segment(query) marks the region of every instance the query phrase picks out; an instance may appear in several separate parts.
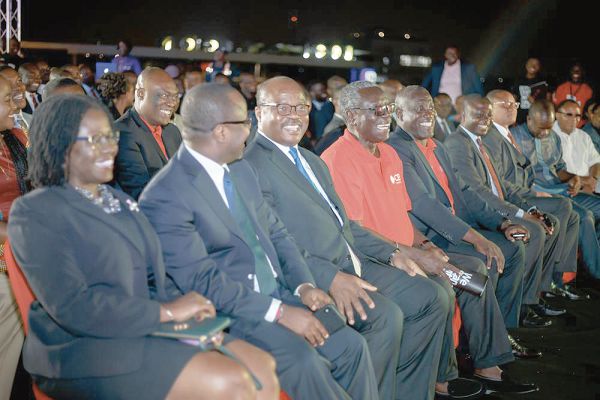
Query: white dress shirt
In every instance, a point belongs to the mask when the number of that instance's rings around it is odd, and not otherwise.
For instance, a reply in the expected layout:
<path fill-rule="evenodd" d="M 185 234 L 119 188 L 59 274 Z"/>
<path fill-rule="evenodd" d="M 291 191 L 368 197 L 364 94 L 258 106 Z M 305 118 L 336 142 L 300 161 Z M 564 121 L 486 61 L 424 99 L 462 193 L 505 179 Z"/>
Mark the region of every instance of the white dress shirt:
<path fill-rule="evenodd" d="M 225 170 L 230 171 L 226 164 L 220 164 L 194 150 L 184 142 L 184 146 L 190 153 L 201 165 L 205 170 L 215 185 L 219 193 L 227 208 L 229 208 L 229 204 L 225 192 L 223 180 Z M 273 322 L 275 318 L 280 305 L 281 301 L 273 298 L 271 304 L 264 318 L 269 322 Z M 267 254 L 265 254 L 266 257 L 274 277 L 278 277 Z M 254 274 L 254 291 L 260 292 L 260 290 L 256 276 Z"/>
<path fill-rule="evenodd" d="M 298 150 L 298 155 L 302 165 L 308 174 L 314 186 L 324 199 L 325 199 L 336 216 L 341 226 L 343 226 L 343 220 L 337 209 L 326 194 L 307 161 L 304 158 Z M 282 145 L 272 140 L 261 131 L 259 129 L 258 133 L 274 144 L 277 148 L 283 152 L 295 166 L 295 162 L 290 152 L 290 147 Z M 361 277 L 362 267 L 360 261 L 346 241 L 347 247 L 349 251 L 356 274 Z M 295 149 L 299 148 L 296 144 Z"/>
<path fill-rule="evenodd" d="M 462 95 L 461 61 L 457 60 L 454 64 L 450 65 L 446 60 L 444 66 L 440 80 L 439 93 L 447 93 L 451 98 L 454 104 L 458 96 Z"/>
<path fill-rule="evenodd" d="M 590 167 L 600 162 L 600 155 L 597 151 L 590 136 L 578 128 L 569 134 L 562 131 L 557 121 L 554 122 L 553 130 L 560 139 L 563 159 L 566 164 L 567 172 L 580 176 L 585 177 L 589 176 Z M 600 192 L 600 180 L 596 185 L 595 191 Z"/>

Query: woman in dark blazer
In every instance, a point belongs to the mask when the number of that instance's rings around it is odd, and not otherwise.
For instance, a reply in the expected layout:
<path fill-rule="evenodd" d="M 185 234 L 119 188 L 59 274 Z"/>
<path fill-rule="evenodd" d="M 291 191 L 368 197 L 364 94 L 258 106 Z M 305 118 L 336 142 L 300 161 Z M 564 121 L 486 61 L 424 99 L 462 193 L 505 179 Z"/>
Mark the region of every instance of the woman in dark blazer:
<path fill-rule="evenodd" d="M 202 352 L 196 347 L 173 340 L 148 336 L 164 321 L 181 321 L 215 315 L 211 302 L 195 292 L 182 296 L 165 275 L 159 241 L 150 224 L 130 197 L 103 184 L 112 179 L 113 164 L 117 149 L 118 133 L 113 130 L 110 116 L 100 103 L 86 96 L 60 95 L 41 103 L 31 127 L 29 157 L 31 182 L 37 189 L 17 201 L 11 209 L 8 232 L 14 254 L 37 298 L 29 313 L 30 328 L 23 351 L 24 364 L 41 390 L 56 399 L 224 399 L 277 398 L 278 388 L 272 357 L 237 339 L 226 344 L 258 377 L 266 388 L 257 393 L 246 368 L 217 352 Z"/>

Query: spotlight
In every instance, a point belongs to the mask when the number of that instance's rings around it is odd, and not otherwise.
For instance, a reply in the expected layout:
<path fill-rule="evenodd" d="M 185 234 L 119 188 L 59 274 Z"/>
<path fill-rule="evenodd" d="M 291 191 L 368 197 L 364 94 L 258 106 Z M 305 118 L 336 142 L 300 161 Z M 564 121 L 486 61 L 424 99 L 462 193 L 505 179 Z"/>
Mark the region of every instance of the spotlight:
<path fill-rule="evenodd" d="M 168 36 L 164 38 L 161 44 L 161 46 L 164 50 L 169 51 L 172 49 L 173 45 L 173 38 L 170 36 Z"/>
<path fill-rule="evenodd" d="M 407 41 L 408 40 L 411 38 L 411 35 L 408 33 L 405 33 L 404 37 Z"/>
<path fill-rule="evenodd" d="M 326 56 L 327 50 L 326 46 L 323 44 L 319 44 L 314 48 L 316 49 L 315 53 L 315 57 L 319 59 L 320 59 Z"/>
<path fill-rule="evenodd" d="M 208 43 L 209 43 L 209 46 L 207 50 L 209 52 L 214 52 L 219 48 L 220 44 L 217 40 L 213 39 L 210 39 Z"/>
<path fill-rule="evenodd" d="M 342 47 L 338 45 L 334 45 L 331 49 L 331 57 L 333 60 L 337 60 L 341 57 L 343 52 Z"/>
<path fill-rule="evenodd" d="M 343 57 L 345 61 L 352 61 L 354 56 L 353 50 L 354 52 L 353 46 L 349 45 L 348 44 L 345 48 Z"/>
<path fill-rule="evenodd" d="M 196 40 L 195 38 L 190 36 L 191 37 L 186 37 L 182 40 L 180 45 L 181 49 L 189 52 L 193 51 L 196 47 Z"/>
<path fill-rule="evenodd" d="M 379 31 L 378 34 L 379 37 L 382 38 L 386 35 L 385 34 L 383 31 Z"/>

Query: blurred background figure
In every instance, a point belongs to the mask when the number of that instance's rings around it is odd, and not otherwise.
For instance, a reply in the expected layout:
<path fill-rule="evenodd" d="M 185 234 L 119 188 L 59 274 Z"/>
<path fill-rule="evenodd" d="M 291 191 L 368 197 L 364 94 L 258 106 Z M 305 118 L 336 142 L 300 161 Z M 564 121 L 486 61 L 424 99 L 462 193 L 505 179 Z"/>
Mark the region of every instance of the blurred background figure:
<path fill-rule="evenodd" d="M 442 92 L 433 98 L 434 107 L 436 112 L 436 120 L 434 130 L 434 138 L 442 142 L 451 134 L 455 131 L 457 124 L 449 118 L 453 110 L 452 101 L 448 94 Z"/>
<path fill-rule="evenodd" d="M 585 81 L 585 75 L 584 70 L 580 63 L 574 63 L 569 70 L 569 76 L 568 80 L 559 85 L 553 95 L 552 99 L 555 105 L 561 104 L 564 100 L 573 100 L 581 107 L 586 104 L 587 101 L 593 97 L 593 90 Z M 580 120 L 577 126 L 579 128 L 583 126 L 584 122 Z"/>
<path fill-rule="evenodd" d="M 540 74 L 541 64 L 539 58 L 531 57 L 526 61 L 525 68 L 525 75 L 516 80 L 513 86 L 512 91 L 520 105 L 517 115 L 517 124 L 525 123 L 529 109 L 531 105 L 535 100 L 542 99 L 547 99 L 550 94 L 550 89 L 548 81 Z"/>
<path fill-rule="evenodd" d="M 41 83 L 41 76 L 38 67 L 33 63 L 24 63 L 19 67 L 18 72 L 21 79 L 26 88 L 25 96 L 27 103 L 23 111 L 24 112 L 30 114 L 36 109 L 41 101 L 41 95 L 37 94 Z"/>
<path fill-rule="evenodd" d="M 312 100 L 312 107 L 309 116 L 309 126 L 308 128 L 311 134 L 311 141 L 313 146 L 320 139 L 323 134 L 325 126 L 330 122 L 333 117 L 334 111 L 334 107 L 332 103 L 328 98 L 328 95 L 325 84 L 321 81 L 313 81 L 307 86 Z"/>
<path fill-rule="evenodd" d="M 100 99 L 100 93 L 96 90 L 95 74 L 89 66 L 85 64 L 79 64 L 79 74 L 81 78 L 83 88 L 88 96 L 92 97 L 96 99 Z"/>
<path fill-rule="evenodd" d="M 142 69 L 139 60 L 135 57 L 131 56 L 130 53 L 133 47 L 130 41 L 123 39 L 118 42 L 117 47 L 118 52 L 115 56 L 112 61 L 116 68 L 116 72 L 133 71 L 137 75 L 141 74 Z"/>
<path fill-rule="evenodd" d="M 114 73 L 110 72 L 103 75 L 99 81 L 98 88 L 105 103 L 109 109 L 114 120 L 116 120 L 122 116 L 133 104 L 135 86 L 131 85 L 123 73 Z"/>

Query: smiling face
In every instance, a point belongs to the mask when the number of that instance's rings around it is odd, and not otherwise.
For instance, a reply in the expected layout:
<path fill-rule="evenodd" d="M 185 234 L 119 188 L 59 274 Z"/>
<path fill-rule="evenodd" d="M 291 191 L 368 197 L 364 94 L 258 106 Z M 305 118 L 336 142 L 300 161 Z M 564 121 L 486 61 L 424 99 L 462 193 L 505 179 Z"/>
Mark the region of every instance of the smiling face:
<path fill-rule="evenodd" d="M 73 143 L 68 152 L 65 165 L 67 179 L 71 185 L 88 189 L 92 189 L 99 184 L 112 180 L 114 160 L 118 150 L 117 142 L 109 141 L 105 143 L 91 144 L 86 140 L 78 140 Z M 107 135 L 111 133 L 111 125 L 105 112 L 96 108 L 92 108 L 85 113 L 79 127 L 78 137 L 89 137 Z"/>
<path fill-rule="evenodd" d="M 14 104 L 11 87 L 9 82 L 5 78 L 0 77 L 0 130 L 8 130 L 14 128 L 14 120 L 12 117 L 16 109 L 16 105 Z"/>
<path fill-rule="evenodd" d="M 143 72 L 142 84 L 136 91 L 136 98 L 135 109 L 149 124 L 155 126 L 159 125 L 163 126 L 168 124 L 178 105 L 179 99 L 179 91 L 174 81 L 167 73 L 159 69 Z"/>
<path fill-rule="evenodd" d="M 459 57 L 459 50 L 455 47 L 448 47 L 445 51 L 444 56 L 449 65 L 452 65 L 458 61 Z"/>
<path fill-rule="evenodd" d="M 399 107 L 396 111 L 397 120 L 402 129 L 409 133 L 417 140 L 424 140 L 433 137 L 434 131 L 434 123 L 436 114 L 433 101 L 429 93 L 424 89 L 418 87 L 410 97 L 410 100 L 402 102 L 402 107 Z"/>
<path fill-rule="evenodd" d="M 377 87 L 369 87 L 357 90 L 360 100 L 355 108 L 347 110 L 347 120 L 348 126 L 352 133 L 358 136 L 360 141 L 364 143 L 371 144 L 382 142 L 388 139 L 392 114 L 387 108 L 389 102 L 387 97 L 381 88 Z"/>
<path fill-rule="evenodd" d="M 5 79 L 9 81 L 14 102 L 19 110 L 21 110 L 26 107 L 27 103 L 25 96 L 25 86 L 22 81 L 18 73 L 14 69 L 11 68 L 2 70 L 0 73 Z"/>
<path fill-rule="evenodd" d="M 479 98 L 477 99 L 465 99 L 461 125 L 470 132 L 478 136 L 485 136 L 492 122 L 492 104 L 485 98 Z"/>
<path fill-rule="evenodd" d="M 283 115 L 277 110 L 281 107 L 261 105 L 266 103 L 273 104 L 296 106 L 301 105 L 308 107 L 310 110 L 310 99 L 306 98 L 304 89 L 297 83 L 290 79 L 282 79 L 280 80 L 268 82 L 263 95 L 261 102 L 256 109 L 256 115 L 258 122 L 258 127 L 263 133 L 276 142 L 286 146 L 294 146 L 298 144 L 302 138 L 308 127 L 309 117 L 308 112 L 298 114 L 297 109 L 293 110 L 287 115 Z"/>
<path fill-rule="evenodd" d="M 22 66 L 23 69 L 19 69 L 22 81 L 25 86 L 27 91 L 31 93 L 35 93 L 38 89 L 41 83 L 41 77 L 39 69 L 33 64 L 31 64 L 26 66 Z"/>

